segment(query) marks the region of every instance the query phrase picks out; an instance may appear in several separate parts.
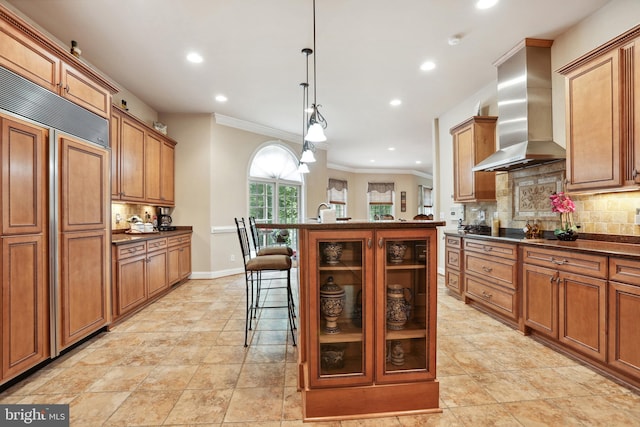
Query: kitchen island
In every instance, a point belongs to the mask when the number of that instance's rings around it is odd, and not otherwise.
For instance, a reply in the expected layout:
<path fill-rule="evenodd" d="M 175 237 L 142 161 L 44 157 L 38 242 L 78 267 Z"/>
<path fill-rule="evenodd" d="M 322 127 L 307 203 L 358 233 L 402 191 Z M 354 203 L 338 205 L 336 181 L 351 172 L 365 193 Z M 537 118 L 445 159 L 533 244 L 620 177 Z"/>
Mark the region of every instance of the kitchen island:
<path fill-rule="evenodd" d="M 339 221 L 334 223 L 258 224 L 262 229 L 296 229 L 298 233 L 299 317 L 298 386 L 303 398 L 303 416 L 305 421 L 357 418 L 415 413 L 439 412 L 439 384 L 436 378 L 437 234 L 436 227 L 446 225 L 439 221 Z"/>

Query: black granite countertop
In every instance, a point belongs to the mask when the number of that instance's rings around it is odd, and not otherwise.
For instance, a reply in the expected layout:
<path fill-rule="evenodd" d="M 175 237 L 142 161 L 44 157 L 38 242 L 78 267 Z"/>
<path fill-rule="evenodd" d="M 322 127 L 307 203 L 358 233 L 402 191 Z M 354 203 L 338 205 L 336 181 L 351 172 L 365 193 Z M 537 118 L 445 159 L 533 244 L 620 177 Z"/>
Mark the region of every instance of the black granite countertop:
<path fill-rule="evenodd" d="M 544 246 L 550 249 L 565 250 L 606 255 L 610 255 L 636 258 L 640 258 L 640 243 L 632 242 L 622 242 L 614 236 L 606 236 L 611 239 L 610 241 L 585 238 L 579 238 L 575 241 L 562 241 L 558 240 L 554 237 L 547 237 L 539 239 L 526 239 L 521 231 L 519 234 L 501 229 L 501 236 L 494 236 L 459 232 L 455 230 L 446 230 L 444 234 L 468 238 L 508 242 L 526 245 Z"/>

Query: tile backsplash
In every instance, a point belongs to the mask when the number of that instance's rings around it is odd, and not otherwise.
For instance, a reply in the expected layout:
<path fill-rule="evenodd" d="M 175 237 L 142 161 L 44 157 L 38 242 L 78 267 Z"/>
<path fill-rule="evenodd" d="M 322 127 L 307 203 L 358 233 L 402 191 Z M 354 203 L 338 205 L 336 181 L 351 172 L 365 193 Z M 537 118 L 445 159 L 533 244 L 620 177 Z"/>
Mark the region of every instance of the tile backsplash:
<path fill-rule="evenodd" d="M 130 228 L 130 224 L 129 220 L 132 216 L 136 215 L 144 221 L 148 218 L 151 223 L 156 215 L 156 207 L 154 206 L 141 205 L 117 203 L 112 203 L 112 230 L 125 230 Z"/>
<path fill-rule="evenodd" d="M 527 222 L 536 223 L 544 230 L 551 231 L 559 226 L 559 214 L 552 212 L 549 197 L 553 191 L 562 191 L 565 174 L 565 162 L 557 162 L 519 170 L 508 173 L 497 173 L 496 178 L 496 190 L 497 204 L 485 203 L 467 207 L 472 209 L 481 207 L 489 213 L 497 211 L 503 228 L 523 228 Z M 640 225 L 635 224 L 636 209 L 640 207 L 640 191 L 631 191 L 617 193 L 570 195 L 576 206 L 576 210 L 573 215 L 576 224 L 580 226 L 580 232 L 598 234 L 607 234 L 640 236 Z"/>

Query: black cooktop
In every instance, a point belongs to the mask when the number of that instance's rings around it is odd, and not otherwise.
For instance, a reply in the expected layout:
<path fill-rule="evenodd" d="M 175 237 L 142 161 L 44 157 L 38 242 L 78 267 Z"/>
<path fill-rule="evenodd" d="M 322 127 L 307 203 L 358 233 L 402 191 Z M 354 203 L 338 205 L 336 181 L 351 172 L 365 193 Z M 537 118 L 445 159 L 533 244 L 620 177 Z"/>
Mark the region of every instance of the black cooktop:
<path fill-rule="evenodd" d="M 491 233 L 491 227 L 487 225 L 477 225 L 473 224 L 475 225 L 465 225 L 463 229 L 465 233 L 473 234 L 486 235 L 490 235 Z"/>

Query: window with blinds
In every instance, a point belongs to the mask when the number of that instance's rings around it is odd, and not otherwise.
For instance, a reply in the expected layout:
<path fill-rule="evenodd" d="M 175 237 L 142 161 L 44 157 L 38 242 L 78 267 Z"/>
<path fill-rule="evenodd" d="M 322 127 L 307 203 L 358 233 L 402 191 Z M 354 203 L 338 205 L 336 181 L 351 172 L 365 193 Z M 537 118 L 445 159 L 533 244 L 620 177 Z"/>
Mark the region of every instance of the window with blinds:
<path fill-rule="evenodd" d="M 341 180 L 337 179 L 329 178 L 328 185 L 328 199 L 330 206 L 336 210 L 336 216 L 339 218 L 343 218 L 347 216 L 347 194 L 348 184 L 346 180 Z"/>
<path fill-rule="evenodd" d="M 368 190 L 367 194 L 368 202 L 369 219 L 371 220 L 382 219 L 392 219 L 394 210 L 394 191 L 395 187 L 394 183 L 368 183 Z"/>

